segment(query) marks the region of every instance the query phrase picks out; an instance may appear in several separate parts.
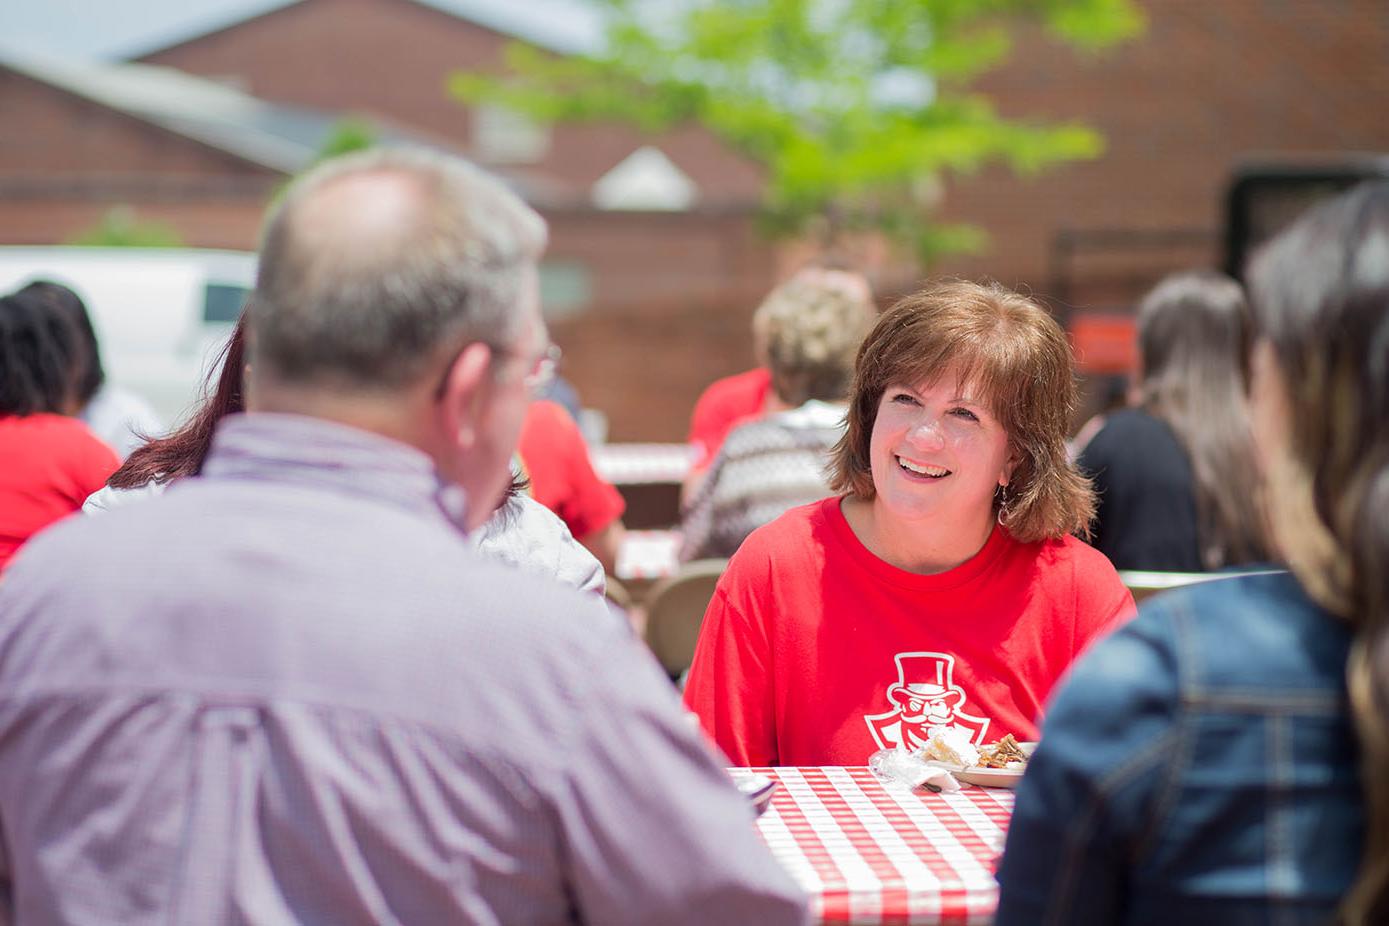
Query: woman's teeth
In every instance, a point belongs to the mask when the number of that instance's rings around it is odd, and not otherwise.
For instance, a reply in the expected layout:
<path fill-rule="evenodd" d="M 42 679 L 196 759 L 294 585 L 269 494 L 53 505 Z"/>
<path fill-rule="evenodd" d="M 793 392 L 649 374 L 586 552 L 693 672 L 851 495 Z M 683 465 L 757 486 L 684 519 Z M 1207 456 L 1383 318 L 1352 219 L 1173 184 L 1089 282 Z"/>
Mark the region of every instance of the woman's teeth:
<path fill-rule="evenodd" d="M 912 463 L 898 456 L 897 461 L 902 468 L 915 474 L 928 476 L 934 478 L 940 478 L 948 475 L 950 471 L 942 467 Z"/>

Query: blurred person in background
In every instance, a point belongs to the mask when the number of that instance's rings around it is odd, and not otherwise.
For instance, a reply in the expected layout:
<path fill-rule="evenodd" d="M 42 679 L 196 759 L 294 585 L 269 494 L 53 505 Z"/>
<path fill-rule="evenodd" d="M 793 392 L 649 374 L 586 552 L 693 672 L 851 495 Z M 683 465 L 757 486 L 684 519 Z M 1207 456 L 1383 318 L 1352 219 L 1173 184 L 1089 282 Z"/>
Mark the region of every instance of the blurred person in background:
<path fill-rule="evenodd" d="M 1137 381 L 1137 406 L 1112 412 L 1081 452 L 1077 463 L 1093 480 L 1099 497 L 1092 541 L 1120 569 L 1171 571 L 1207 571 L 1267 560 L 1266 532 L 1251 474 L 1254 469 L 1244 371 L 1248 321 L 1244 295 L 1236 282 L 1218 273 L 1181 273 L 1166 278 L 1141 301 L 1136 315 L 1141 369 Z"/>
<path fill-rule="evenodd" d="M 74 924 L 390 922 L 803 923 L 806 901 L 757 837 L 747 802 L 683 715 L 668 681 L 631 633 L 606 618 L 602 600 L 509 569 L 471 551 L 466 535 L 495 511 L 510 481 L 508 464 L 548 338 L 539 310 L 538 268 L 545 223 L 502 184 L 459 160 L 428 152 L 376 150 L 326 161 L 294 181 L 270 212 L 248 324 L 247 412 L 220 420 L 199 478 L 184 478 L 161 496 L 96 518 L 72 519 L 37 538 L 0 585 L 0 702 L 0 919 Z"/>
<path fill-rule="evenodd" d="M 622 519 L 626 504 L 618 490 L 595 471 L 586 442 L 576 422 L 561 405 L 541 399 L 531 403 L 522 425 L 516 457 L 520 480 L 526 484 L 529 495 L 560 518 L 574 538 L 594 556 L 608 575 L 615 575 L 617 558 L 626 532 Z M 551 376 L 558 356 L 555 348 L 555 356 L 547 357 L 543 375 Z"/>
<path fill-rule="evenodd" d="M 1067 459 L 1065 442 L 1075 391 L 1070 351 L 1062 329 L 1039 305 L 999 286 L 950 280 L 905 297 L 880 318 L 858 350 L 845 435 L 834 451 L 831 487 L 839 495 L 795 509 L 752 533 L 733 556 L 703 620 L 684 700 L 735 765 L 864 765 L 878 748 L 918 749 L 937 734 L 983 745 L 1012 733 L 1018 740 L 1034 740 L 1043 704 L 1060 676 L 1089 642 L 1132 611 L 1132 598 L 1105 556 L 1074 536 L 1093 516 L 1093 490 Z"/>
<path fill-rule="evenodd" d="M 120 463 L 114 452 L 74 416 L 81 403 L 74 384 L 81 361 L 77 331 L 66 320 L 27 298 L 0 296 L 0 574 L 17 552 L 35 533 L 80 508 L 85 498 L 100 487 Z"/>
<path fill-rule="evenodd" d="M 77 333 L 82 360 L 77 366 L 76 394 L 80 405 L 78 416 L 123 459 L 147 439 L 163 434 L 165 426 L 148 402 L 135 393 L 107 381 L 96 334 L 85 305 L 73 290 L 60 284 L 47 281 L 35 281 L 20 289 L 16 295 L 22 298 L 39 300 L 52 311 L 62 314 Z"/>
<path fill-rule="evenodd" d="M 210 450 L 216 426 L 224 417 L 245 411 L 244 381 L 246 316 L 242 314 L 210 371 L 204 400 L 187 422 L 170 435 L 150 441 L 135 449 L 101 490 L 90 496 L 81 508 L 87 515 L 119 508 L 131 501 L 159 495 L 174 481 L 199 474 Z M 575 541 L 559 517 L 525 494 L 525 484 L 514 480 L 505 500 L 481 528 L 469 535 L 478 551 L 522 569 L 546 575 L 562 583 L 601 595 L 605 590 L 605 573 L 595 557 Z"/>
<path fill-rule="evenodd" d="M 1098 377 L 1091 387 L 1093 394 L 1089 404 L 1093 411 L 1081 424 L 1073 438 L 1068 441 L 1068 451 L 1073 461 L 1105 424 L 1109 415 L 1122 409 L 1129 407 L 1130 379 L 1127 374 L 1105 374 Z"/>
<path fill-rule="evenodd" d="M 582 404 L 576 388 L 567 379 L 555 372 L 550 378 L 548 383 L 543 386 L 537 398 L 558 404 L 568 412 L 571 418 L 576 422 L 581 421 Z"/>
<path fill-rule="evenodd" d="M 1138 617 L 1083 658 L 1058 694 L 1019 790 L 1000 870 L 999 926 L 1045 923 L 1319 924 L 1333 922 L 1362 926 L 1389 922 L 1389 689 L 1383 660 L 1389 623 L 1389 185 L 1380 181 L 1315 206 L 1254 255 L 1249 271 L 1253 345 L 1249 356 L 1251 424 L 1275 544 L 1291 572 L 1224 578 L 1147 599 Z"/>
<path fill-rule="evenodd" d="M 874 319 L 875 311 L 865 279 L 847 274 L 818 272 L 799 274 L 775 289 L 755 312 L 753 323 L 756 341 L 763 346 L 777 402 L 786 409 L 735 427 L 728 434 L 688 508 L 682 523 L 681 560 L 730 557 L 753 529 L 771 521 L 789 509 L 827 496 L 829 452 L 844 434 L 847 395 L 856 351 Z"/>
<path fill-rule="evenodd" d="M 697 400 L 692 413 L 688 441 L 691 459 L 690 470 L 682 486 L 681 499 L 687 505 L 693 497 L 729 432 L 739 425 L 789 408 L 775 390 L 766 346 L 754 323 L 753 344 L 758 366 L 748 371 L 719 379 L 706 388 Z M 854 292 L 865 301 L 871 301 L 872 295 L 868 282 L 862 275 L 837 268 L 815 266 L 800 270 L 797 277 L 818 279 L 826 285 L 839 286 Z"/>

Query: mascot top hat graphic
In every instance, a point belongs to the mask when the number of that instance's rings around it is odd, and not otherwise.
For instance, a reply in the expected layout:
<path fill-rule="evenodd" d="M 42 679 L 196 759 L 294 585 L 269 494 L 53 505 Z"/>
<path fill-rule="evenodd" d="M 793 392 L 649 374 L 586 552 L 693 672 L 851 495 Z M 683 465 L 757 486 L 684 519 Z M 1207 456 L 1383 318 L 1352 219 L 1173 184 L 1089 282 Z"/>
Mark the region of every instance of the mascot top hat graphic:
<path fill-rule="evenodd" d="M 974 742 L 981 742 L 990 721 L 965 712 L 963 708 L 968 699 L 966 692 L 953 681 L 954 656 L 942 653 L 912 652 L 896 654 L 897 680 L 888 687 L 886 694 L 894 709 L 883 714 L 866 716 L 865 720 L 882 748 L 901 747 L 912 751 L 924 746 L 933 727 L 953 726 L 964 728 Z"/>

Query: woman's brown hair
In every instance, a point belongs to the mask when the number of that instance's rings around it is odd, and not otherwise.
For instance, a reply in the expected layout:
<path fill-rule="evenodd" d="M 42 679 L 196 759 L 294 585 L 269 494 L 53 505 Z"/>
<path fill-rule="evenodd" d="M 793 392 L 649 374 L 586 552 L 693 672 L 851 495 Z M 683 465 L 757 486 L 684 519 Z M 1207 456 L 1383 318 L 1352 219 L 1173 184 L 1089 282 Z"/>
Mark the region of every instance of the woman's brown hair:
<path fill-rule="evenodd" d="M 1142 366 L 1141 401 L 1144 409 L 1170 426 L 1191 462 L 1202 565 L 1209 570 L 1267 560 L 1266 527 L 1256 492 L 1231 491 L 1231 485 L 1246 484 L 1255 466 L 1245 389 L 1249 318 L 1242 289 L 1236 281 L 1215 272 L 1186 272 L 1167 277 L 1142 299 L 1137 312 L 1138 341 Z"/>
<path fill-rule="evenodd" d="M 1286 388 L 1291 451 L 1270 470 L 1268 497 L 1275 538 L 1295 575 L 1313 598 L 1348 621 L 1356 633 L 1346 674 L 1351 707 L 1360 737 L 1363 785 L 1367 806 L 1367 838 L 1357 879 L 1341 908 L 1344 922 L 1357 925 L 1389 922 L 1389 718 L 1389 474 L 1389 182 L 1369 183 L 1312 209 L 1256 255 L 1248 275 L 1254 340 L 1270 346 Z"/>
<path fill-rule="evenodd" d="M 997 284 L 952 280 L 939 282 L 902 299 L 882 315 L 858 351 L 850 397 L 847 431 L 834 450 L 830 471 L 832 490 L 866 500 L 874 498 L 870 454 L 871 436 L 882 394 L 891 384 L 913 386 L 951 373 L 979 387 L 1008 437 L 1015 464 L 1007 491 L 994 502 L 1005 528 L 1019 541 L 1030 542 L 1087 532 L 1095 510 L 1093 487 L 1069 462 L 1064 444 L 1076 396 L 1069 344 L 1057 322 L 1036 303 Z"/>

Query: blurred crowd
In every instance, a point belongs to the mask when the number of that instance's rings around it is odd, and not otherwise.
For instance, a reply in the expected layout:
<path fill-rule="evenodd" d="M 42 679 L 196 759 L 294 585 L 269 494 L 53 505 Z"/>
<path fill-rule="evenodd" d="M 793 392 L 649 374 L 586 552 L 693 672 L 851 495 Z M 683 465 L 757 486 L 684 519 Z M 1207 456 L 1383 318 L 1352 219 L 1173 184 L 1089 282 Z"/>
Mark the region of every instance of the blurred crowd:
<path fill-rule="evenodd" d="M 625 537 L 623 496 L 595 471 L 538 304 L 537 269 L 547 235 L 542 219 L 496 180 L 457 159 L 411 150 L 380 150 L 332 159 L 295 181 L 267 215 L 256 286 L 192 413 L 172 430 L 104 378 L 99 346 L 81 298 L 61 284 L 38 280 L 0 299 L 0 917 L 19 922 L 804 922 L 807 899 L 761 844 L 724 766 L 863 766 L 878 749 L 922 750 L 934 742 L 1036 741 L 1000 861 L 998 923 L 1389 922 L 1389 392 L 1389 183 L 1368 184 L 1314 207 L 1255 255 L 1247 284 L 1203 270 L 1165 278 L 1135 306 L 1139 364 L 1102 412 L 1073 435 L 1077 385 L 1067 335 L 1039 302 L 992 282 L 933 280 L 880 312 L 865 276 L 830 261 L 801 269 L 771 291 L 751 317 L 757 367 L 711 384 L 690 414 L 691 471 L 681 490 L 681 560 L 722 561 L 687 678 L 674 688 L 606 591 Z M 1135 606 L 1128 570 L 1214 576 Z"/>

